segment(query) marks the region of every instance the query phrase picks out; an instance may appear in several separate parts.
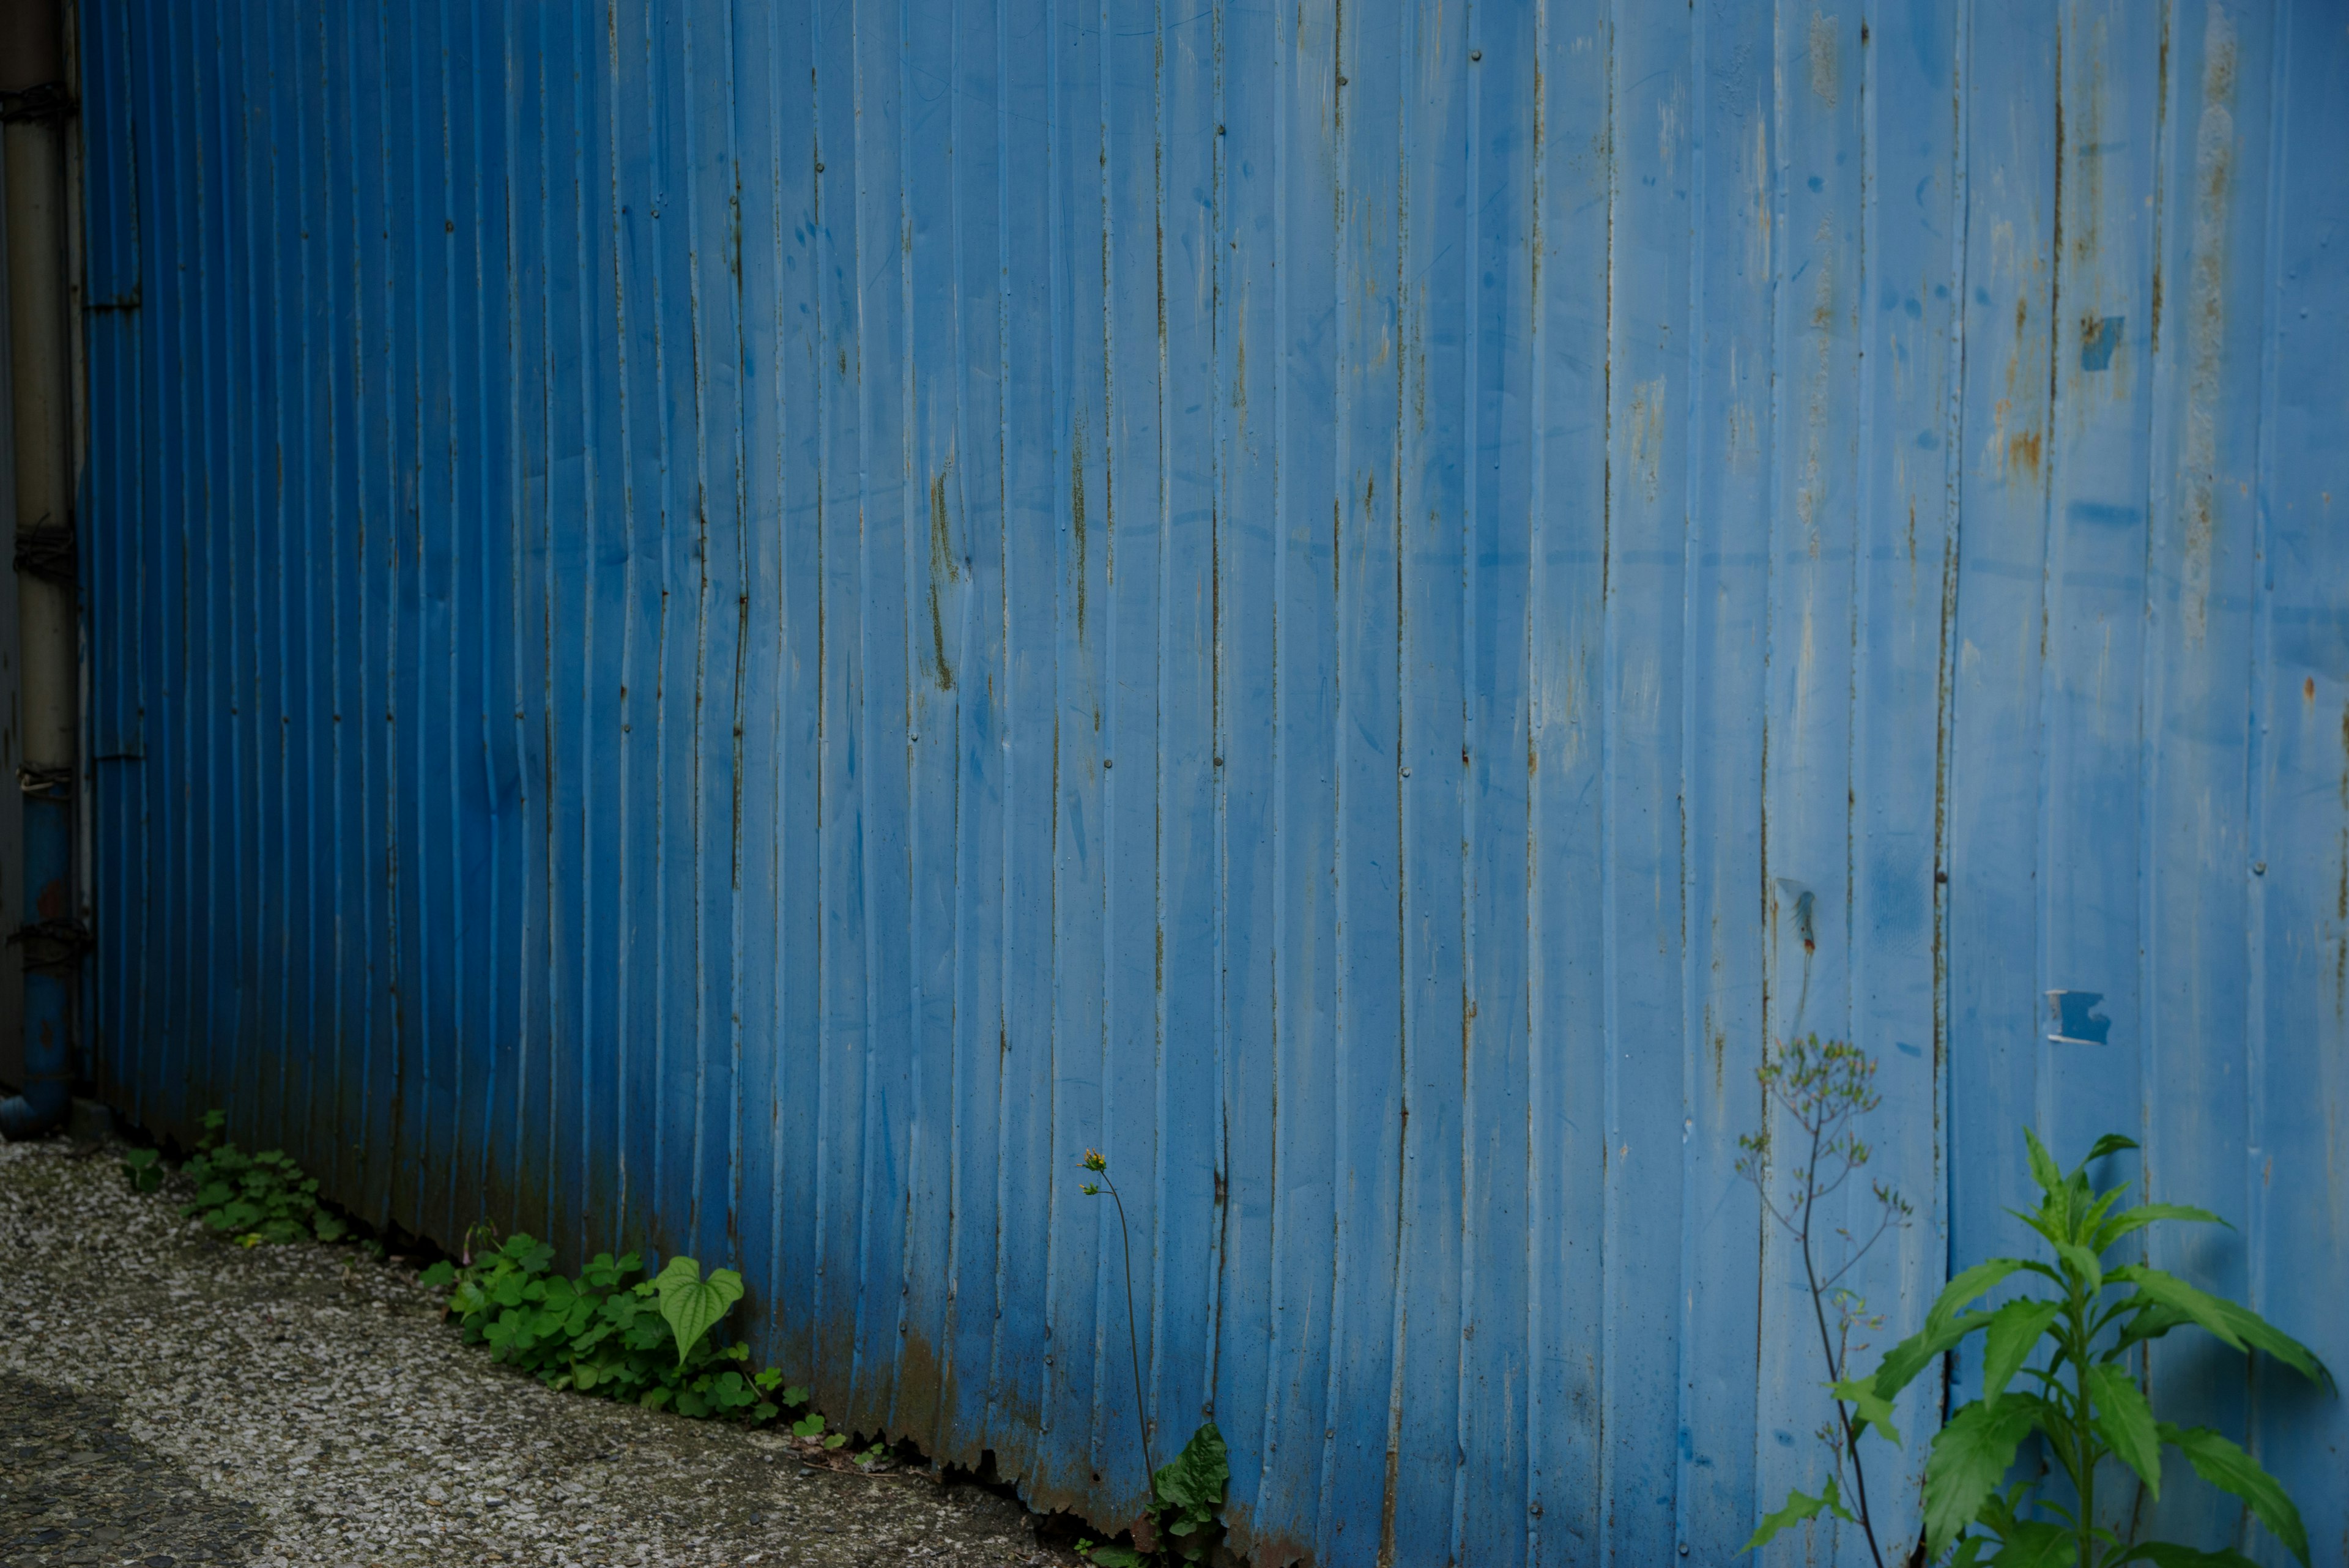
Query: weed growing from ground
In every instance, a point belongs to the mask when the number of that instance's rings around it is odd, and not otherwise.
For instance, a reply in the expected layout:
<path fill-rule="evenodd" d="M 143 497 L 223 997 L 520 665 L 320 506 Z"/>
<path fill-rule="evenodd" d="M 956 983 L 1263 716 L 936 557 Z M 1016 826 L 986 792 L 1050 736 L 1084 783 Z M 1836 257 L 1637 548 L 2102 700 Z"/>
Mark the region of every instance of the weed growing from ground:
<path fill-rule="evenodd" d="M 450 1289 L 447 1312 L 458 1320 L 468 1342 L 486 1344 L 495 1357 L 532 1374 L 544 1384 L 695 1417 L 729 1417 L 761 1424 L 779 1415 L 780 1372 L 752 1369 L 747 1345 L 714 1343 L 709 1333 L 744 1293 L 740 1273 L 720 1268 L 705 1278 L 695 1259 L 672 1257 L 657 1276 L 645 1279 L 640 1255 L 600 1253 L 574 1277 L 553 1272 L 553 1246 L 518 1232 L 461 1267 L 444 1261 L 421 1276 L 427 1287 Z"/>
<path fill-rule="evenodd" d="M 1817 1497 L 1792 1490 L 1782 1508 L 1766 1517 L 1743 1550 L 1750 1552 L 1795 1523 L 1809 1521 L 1825 1511 L 1860 1526 L 1876 1568 L 1884 1566 L 1868 1499 L 1859 1441 L 1871 1418 L 1895 1442 L 1888 1407 L 1877 1418 L 1867 1385 L 1850 1378 L 1855 1334 L 1881 1326 L 1863 1298 L 1843 1282 L 1883 1235 L 1909 1221 L 1910 1205 L 1882 1182 L 1871 1184 L 1876 1220 L 1862 1236 L 1833 1225 L 1819 1205 L 1837 1194 L 1870 1158 L 1870 1148 L 1857 1135 L 1855 1123 L 1878 1106 L 1874 1060 L 1854 1044 L 1811 1036 L 1786 1043 L 1755 1071 L 1767 1100 L 1793 1124 L 1788 1168 L 1778 1170 L 1766 1116 L 1763 1130 L 1740 1138 L 1739 1173 L 1754 1184 L 1770 1218 L 1796 1241 L 1816 1320 L 1834 1415 L 1817 1434 L 1834 1455 L 1834 1469 Z M 1843 1500 L 1847 1478 L 1852 1502 Z"/>
<path fill-rule="evenodd" d="M 1176 1459 L 1163 1468 L 1155 1466 L 1151 1449 L 1133 1302 L 1130 1231 L 1122 1201 L 1102 1154 L 1089 1149 L 1081 1162 L 1083 1169 L 1099 1179 L 1080 1186 L 1086 1197 L 1110 1196 L 1118 1211 L 1126 1293 L 1130 1362 L 1133 1376 L 1135 1415 L 1150 1484 L 1150 1502 L 1130 1526 L 1133 1547 L 1079 1541 L 1077 1552 L 1104 1568 L 1137 1568 L 1165 1554 L 1188 1564 L 1206 1561 L 1221 1537 L 1217 1516 L 1224 1501 L 1229 1478 L 1227 1449 L 1212 1421 L 1198 1428 Z"/>
<path fill-rule="evenodd" d="M 2303 1521 L 2282 1485 L 2239 1446 L 2215 1430 L 2158 1421 L 2140 1382 L 2138 1345 L 2185 1326 L 2197 1326 L 2243 1355 L 2260 1350 L 2329 1391 L 2333 1376 L 2307 1347 L 2243 1307 L 2140 1262 L 2105 1266 L 2104 1257 L 2127 1238 L 2155 1222 L 2225 1223 L 2217 1215 L 2189 1206 L 2153 1202 L 2117 1210 L 2127 1182 L 2098 1193 L 2086 1173 L 2090 1163 L 2138 1146 L 2118 1134 L 2099 1138 L 2081 1164 L 2064 1174 L 2027 1128 L 2030 1171 L 2043 1196 L 2035 1213 L 2017 1215 L 2047 1243 L 2052 1259 L 1993 1259 L 1962 1272 L 1930 1307 L 1923 1329 L 1886 1355 L 1861 1404 L 1863 1421 L 1882 1424 L 1899 1391 L 1976 1330 L 1983 1332 L 1982 1395 L 1953 1412 L 1932 1441 L 1924 1479 L 1925 1561 L 1937 1562 L 1954 1546 L 1952 1568 L 2024 1563 L 2037 1568 L 2111 1568 L 2143 1561 L 2162 1568 L 2255 1568 L 2250 1558 L 2229 1547 L 2210 1552 L 2166 1542 L 2132 1542 L 2096 1521 L 2099 1472 L 2110 1459 L 2127 1468 L 2147 1496 L 2159 1498 L 2163 1448 L 2176 1448 L 2199 1477 L 2230 1493 L 2304 1566 L 2312 1560 Z M 2043 1281 L 2053 1293 L 2022 1295 L 1991 1311 L 1962 1310 L 2017 1273 Z M 2023 1439 L 2038 1431 L 2057 1472 L 2006 1481 Z"/>
<path fill-rule="evenodd" d="M 468 1233 L 464 1262 L 438 1262 L 419 1277 L 424 1286 L 449 1293 L 445 1307 L 468 1339 L 549 1385 L 695 1417 L 718 1417 L 761 1424 L 790 1412 L 803 1412 L 789 1424 L 792 1437 L 834 1453 L 850 1444 L 848 1433 L 827 1430 L 824 1416 L 808 1409 L 809 1389 L 781 1384 L 779 1371 L 753 1368 L 746 1345 L 713 1342 L 710 1333 L 745 1293 L 740 1274 L 722 1268 L 705 1276 L 695 1259 L 677 1257 L 647 1279 L 639 1254 L 599 1254 L 575 1277 L 552 1272 L 553 1247 L 519 1233 L 499 1243 L 486 1225 Z M 196 1187 L 196 1199 L 181 1210 L 240 1243 L 356 1241 L 361 1250 L 380 1260 L 386 1249 L 371 1237 L 352 1238 L 352 1226 L 318 1200 L 319 1184 L 280 1150 L 247 1154 L 224 1137 L 225 1115 L 207 1112 L 198 1152 L 182 1168 Z M 119 1160 L 126 1180 L 136 1193 L 158 1192 L 167 1173 L 159 1150 L 127 1149 Z M 888 1461 L 889 1447 L 883 1440 L 854 1457 L 866 1469 Z M 475 1236 L 488 1237 L 486 1251 L 472 1255 Z"/>
<path fill-rule="evenodd" d="M 196 1185 L 196 1199 L 183 1208 L 183 1214 L 200 1216 L 209 1227 L 249 1246 L 261 1242 L 336 1241 L 348 1235 L 348 1223 L 326 1210 L 317 1198 L 318 1180 L 305 1176 L 289 1155 L 274 1149 L 248 1154 L 223 1136 L 224 1114 L 216 1110 L 206 1114 L 198 1154 L 188 1161 L 183 1171 Z M 151 1191 L 160 1185 L 160 1172 L 151 1150 L 142 1150 L 150 1158 L 135 1165 L 128 1155 L 123 1162 L 136 1190 Z"/>
<path fill-rule="evenodd" d="M 819 1442 L 825 1450 L 839 1450 L 851 1440 L 846 1432 L 827 1430 L 826 1419 L 821 1413 L 810 1411 L 791 1423 L 789 1429 L 793 1437 L 803 1441 Z M 805 1404 L 807 1392 L 795 1386 L 783 1390 L 786 1405 Z"/>
<path fill-rule="evenodd" d="M 164 1175 L 160 1151 L 153 1148 L 133 1148 L 125 1151 L 120 1161 L 121 1168 L 133 1190 L 140 1193 L 151 1193 L 160 1189 Z"/>

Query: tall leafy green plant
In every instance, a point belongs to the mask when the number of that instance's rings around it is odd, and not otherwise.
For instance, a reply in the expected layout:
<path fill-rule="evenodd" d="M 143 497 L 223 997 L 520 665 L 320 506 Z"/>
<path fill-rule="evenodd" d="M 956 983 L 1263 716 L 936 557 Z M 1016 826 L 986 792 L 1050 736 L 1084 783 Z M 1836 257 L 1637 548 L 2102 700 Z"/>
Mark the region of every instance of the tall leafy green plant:
<path fill-rule="evenodd" d="M 2226 1223 L 2205 1210 L 2164 1202 L 2119 1208 L 2127 1183 L 2096 1191 L 2086 1171 L 2098 1159 L 2138 1147 L 2117 1134 L 2099 1138 L 2082 1163 L 2064 1173 L 2026 1128 L 2031 1174 L 2042 1195 L 2035 1212 L 2016 1214 L 2047 1244 L 2046 1259 L 1996 1258 L 1964 1271 L 1943 1290 L 1919 1333 L 1889 1351 L 1870 1380 L 1860 1419 L 1899 1441 L 1888 1424 L 1891 1398 L 1969 1336 L 1982 1334 L 1982 1393 L 1953 1413 L 1931 1444 L 1924 1482 L 1925 1559 L 1965 1568 L 2114 1568 L 2139 1561 L 2162 1568 L 2254 1568 L 2240 1552 L 2128 1540 L 2096 1521 L 2099 1480 L 2118 1465 L 2158 1498 L 2164 1449 L 2175 1449 L 2203 1479 L 2231 1493 L 2304 1566 L 2311 1560 L 2299 1511 L 2277 1480 L 2237 1444 L 2210 1428 L 2183 1428 L 2156 1417 L 2136 1367 L 2139 1346 L 2182 1328 L 2199 1328 L 2245 1356 L 2260 1351 L 2330 1391 L 2334 1379 L 2309 1348 L 2245 1308 L 2143 1263 L 2105 1262 L 2119 1243 L 2156 1222 Z M 2036 1431 L 2070 1498 L 2034 1477 L 2007 1480 L 2023 1440 Z M 1968 1310 L 1993 1289 L 2015 1276 L 2036 1289 L 1990 1310 Z"/>
<path fill-rule="evenodd" d="M 1869 1183 L 1873 1222 L 1857 1234 L 1832 1221 L 1845 1205 L 1834 1202 L 1871 1158 L 1871 1148 L 1857 1134 L 1857 1121 L 1879 1106 L 1874 1058 L 1850 1042 L 1821 1041 L 1815 1034 L 1786 1043 L 1755 1071 L 1768 1104 L 1786 1120 L 1791 1136 L 1774 1143 L 1768 1126 L 1740 1139 L 1739 1173 L 1755 1187 L 1765 1212 L 1795 1241 L 1814 1315 L 1833 1414 L 1817 1434 L 1833 1455 L 1833 1468 L 1817 1496 L 1792 1490 L 1779 1510 L 1765 1517 L 1742 1551 L 1752 1551 L 1791 1526 L 1826 1513 L 1859 1526 L 1877 1568 L 1884 1565 L 1866 1480 L 1859 1439 L 1871 1421 L 1891 1435 L 1890 1413 L 1865 1381 L 1850 1377 L 1850 1358 L 1868 1345 L 1855 1343 L 1855 1334 L 1881 1325 L 1847 1280 L 1884 1234 L 1907 1223 L 1911 1206 L 1881 1181 Z"/>

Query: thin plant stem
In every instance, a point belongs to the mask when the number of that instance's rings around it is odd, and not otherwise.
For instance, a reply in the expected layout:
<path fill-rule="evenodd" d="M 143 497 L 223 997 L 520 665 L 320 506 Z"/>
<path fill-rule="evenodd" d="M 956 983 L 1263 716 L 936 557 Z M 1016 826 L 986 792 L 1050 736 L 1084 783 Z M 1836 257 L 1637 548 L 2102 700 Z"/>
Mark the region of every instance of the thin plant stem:
<path fill-rule="evenodd" d="M 1150 1440 L 1144 1405 L 1143 1385 L 1139 1364 L 1137 1320 L 1134 1308 L 1132 1278 L 1130 1230 L 1119 1190 L 1107 1170 L 1105 1160 L 1089 1155 L 1085 1167 L 1099 1177 L 1100 1188 L 1112 1198 L 1119 1216 L 1125 1294 L 1128 1316 L 1129 1355 L 1134 1392 L 1134 1410 L 1145 1468 L 1145 1495 L 1150 1497 L 1157 1470 Z"/>
<path fill-rule="evenodd" d="M 1831 1381 L 1840 1382 L 1845 1375 L 1825 1321 L 1823 1293 L 1813 1262 L 1811 1241 L 1813 1211 L 1818 1194 L 1815 1187 L 1806 1194 L 1800 1233 L 1801 1252 L 1825 1358 Z M 1833 1402 L 1845 1447 L 1852 1462 L 1855 1495 L 1858 1520 L 1877 1568 L 1883 1568 L 1883 1559 L 1873 1529 L 1859 1446 L 1844 1401 L 1838 1397 Z M 1816 1171 L 1821 1140 L 1819 1128 L 1812 1128 L 1811 1169 Z"/>
<path fill-rule="evenodd" d="M 1130 1231 L 1120 1195 L 1112 1181 L 1107 1187 L 1120 1215 L 1123 1268 L 1127 1307 L 1130 1364 L 1134 1388 L 1137 1428 L 1148 1476 L 1154 1479 L 1156 1468 L 1149 1438 L 1144 1404 L 1143 1386 L 1139 1366 L 1137 1321 L 1135 1315 L 1132 1281 Z"/>

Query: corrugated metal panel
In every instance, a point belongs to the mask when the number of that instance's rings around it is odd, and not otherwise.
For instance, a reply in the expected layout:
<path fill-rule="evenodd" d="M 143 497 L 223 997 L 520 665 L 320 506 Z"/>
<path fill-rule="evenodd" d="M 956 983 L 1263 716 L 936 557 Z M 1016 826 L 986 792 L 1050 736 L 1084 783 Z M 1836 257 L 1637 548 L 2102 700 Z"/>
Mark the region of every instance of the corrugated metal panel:
<path fill-rule="evenodd" d="M 1884 1059 L 1881 1165 L 1920 1210 L 1864 1282 L 1895 1334 L 1951 1266 L 2018 1246 L 2019 1129 L 2141 1132 L 2153 1189 L 2240 1218 L 2242 1231 L 2156 1248 L 2349 1361 L 2349 531 L 2344 531 L 2349 37 L 2324 0 L 1237 7 L 969 0 L 494 6 L 84 0 L 94 271 L 91 607 L 104 1075 L 154 1126 L 226 1104 L 242 1137 L 286 1142 L 364 1212 L 449 1239 L 482 1216 L 588 1246 L 651 1243 L 744 1269 L 764 1348 L 849 1423 L 1017 1473 L 1032 1499 L 1120 1518 L 1139 1496 L 1110 1215 L 1075 1192 L 1080 1151 L 1108 1150 L 1138 1227 L 1144 1360 L 1162 1449 L 1212 1410 L 1233 1443 L 1237 1533 L 1272 1562 L 1725 1562 L 1767 1501 L 1819 1469 L 1808 1303 L 1732 1168 L 1764 1042 L 1798 1029 L 1859 1037 Z M 2342 1408 L 2165 1346 L 2157 1370 L 2175 1410 L 2246 1419 L 2332 1562 L 2349 1550 Z M 2108 1044 L 2052 1043 L 2044 995 L 2098 992 Z M 2182 1477 L 2160 1508 L 2215 1542 L 2232 1517 Z"/>

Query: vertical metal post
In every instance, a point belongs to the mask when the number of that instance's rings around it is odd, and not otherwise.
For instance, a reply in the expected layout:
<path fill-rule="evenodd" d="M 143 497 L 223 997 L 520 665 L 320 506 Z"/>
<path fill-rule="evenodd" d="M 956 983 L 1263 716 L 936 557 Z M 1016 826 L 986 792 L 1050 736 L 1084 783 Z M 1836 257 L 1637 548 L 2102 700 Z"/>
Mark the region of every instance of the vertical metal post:
<path fill-rule="evenodd" d="M 67 143 L 75 100 L 66 76 L 59 0 L 0 0 L 0 139 L 4 137 L 9 375 L 21 681 L 19 783 L 23 812 L 24 907 L 15 941 L 23 964 L 25 1083 L 22 1095 L 0 1103 L 0 1135 L 18 1138 L 47 1132 L 67 1114 L 75 1067 L 75 1005 L 78 961 L 87 939 L 78 915 L 73 877 L 78 691 L 72 452 Z"/>

